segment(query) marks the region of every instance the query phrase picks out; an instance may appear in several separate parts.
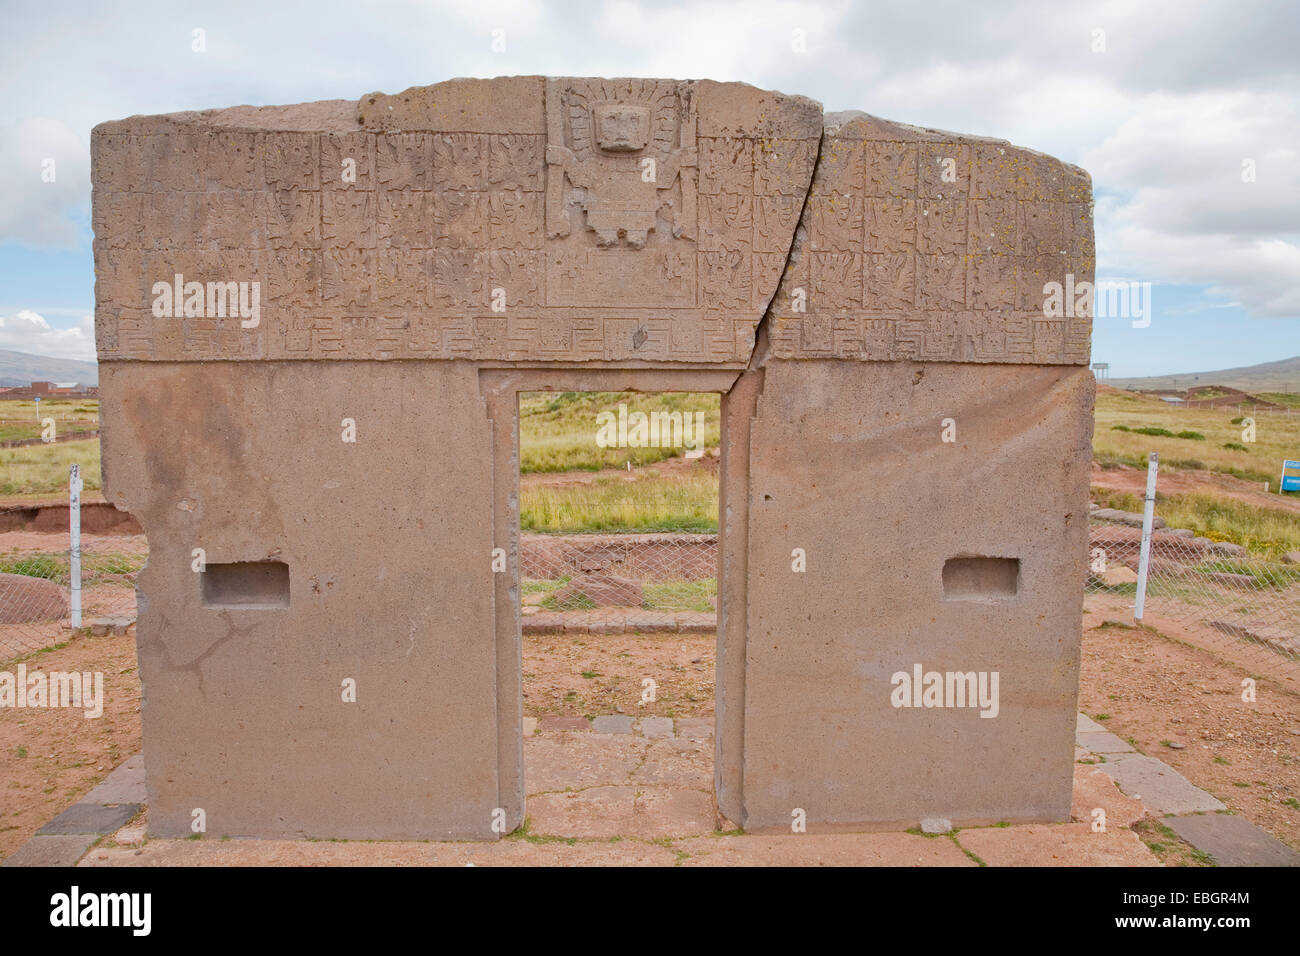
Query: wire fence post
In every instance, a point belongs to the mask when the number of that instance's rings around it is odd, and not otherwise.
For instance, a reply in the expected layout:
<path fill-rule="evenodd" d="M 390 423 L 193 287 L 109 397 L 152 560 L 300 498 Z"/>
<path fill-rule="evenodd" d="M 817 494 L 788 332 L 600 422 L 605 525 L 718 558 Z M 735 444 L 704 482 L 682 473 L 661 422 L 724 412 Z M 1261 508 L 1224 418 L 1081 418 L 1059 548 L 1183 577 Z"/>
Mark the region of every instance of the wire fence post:
<path fill-rule="evenodd" d="M 70 468 L 69 491 L 70 521 L 70 607 L 71 625 L 74 629 L 80 627 L 82 622 L 81 565 L 81 526 L 80 505 L 83 482 L 79 472 L 79 464 L 73 463 Z"/>
<path fill-rule="evenodd" d="M 1150 560 L 1151 541 L 1153 526 L 1156 481 L 1158 469 L 1158 453 L 1153 452 L 1149 454 L 1147 480 L 1144 504 L 1135 609 L 1135 622 L 1140 623 L 1143 617 Z"/>

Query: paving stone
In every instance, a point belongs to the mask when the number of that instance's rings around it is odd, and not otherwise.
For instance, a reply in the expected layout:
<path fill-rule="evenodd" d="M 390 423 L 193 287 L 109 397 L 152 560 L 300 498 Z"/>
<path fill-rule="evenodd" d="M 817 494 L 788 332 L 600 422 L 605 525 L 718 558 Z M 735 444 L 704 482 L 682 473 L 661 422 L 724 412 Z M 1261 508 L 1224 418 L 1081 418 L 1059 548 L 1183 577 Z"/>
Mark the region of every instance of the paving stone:
<path fill-rule="evenodd" d="M 696 739 L 713 738 L 715 730 L 715 721 L 713 717 L 707 718 L 681 718 L 676 720 L 676 736 Z"/>
<path fill-rule="evenodd" d="M 1133 753 L 1136 749 L 1126 741 L 1116 735 L 1106 731 L 1097 732 L 1083 732 L 1076 734 L 1076 745 L 1091 753 L 1099 754 Z"/>
<path fill-rule="evenodd" d="M 126 804 L 115 806 L 106 806 L 96 803 L 78 802 L 57 816 L 38 831 L 38 835 L 107 834 L 118 829 L 132 818 L 139 810 L 139 804 Z"/>
<path fill-rule="evenodd" d="M 319 842 L 280 840 L 195 840 L 153 838 L 141 848 L 98 849 L 84 858 L 81 867 L 236 866 L 476 866 L 671 866 L 677 858 L 671 849 L 637 840 L 566 843 L 554 842 L 537 843 L 516 839 L 475 842 Z"/>
<path fill-rule="evenodd" d="M 1162 821 L 1193 847 L 1208 854 L 1221 866 L 1300 866 L 1300 853 L 1278 840 L 1270 834 L 1242 817 L 1229 814 L 1208 814 L 1167 818 Z"/>
<path fill-rule="evenodd" d="M 1082 713 L 1078 713 L 1076 721 L 1076 733 L 1087 732 L 1100 732 L 1106 730 L 1103 726 Z"/>
<path fill-rule="evenodd" d="M 711 795 L 705 793 L 661 787 L 593 787 L 572 793 L 550 793 L 528 798 L 527 813 L 531 823 L 531 832 L 541 835 L 580 838 L 606 838 L 620 835 L 640 839 L 695 835 L 712 832 L 715 826 Z"/>
<path fill-rule="evenodd" d="M 1134 754 L 1108 760 L 1097 768 L 1112 777 L 1126 794 L 1141 800 L 1148 809 L 1158 814 L 1180 814 L 1227 809 L 1225 805 L 1213 796 L 1198 788 L 1171 767 L 1155 758 Z"/>
<path fill-rule="evenodd" d="M 639 784 L 675 786 L 681 788 L 711 792 L 714 780 L 714 758 L 712 742 L 705 740 L 685 740 L 674 738 L 648 740 L 643 762 L 631 775 L 629 782 Z"/>
<path fill-rule="evenodd" d="M 671 737 L 673 733 L 673 719 L 666 717 L 642 717 L 639 722 L 640 733 L 647 738 L 664 737 Z"/>
<path fill-rule="evenodd" d="M 567 734 L 553 737 L 544 736 L 526 737 L 523 742 L 525 791 L 529 794 L 586 787 L 627 784 L 632 771 L 642 763 L 649 741 L 630 735 Z"/>
<path fill-rule="evenodd" d="M 142 754 L 136 754 L 110 773 L 107 778 L 89 792 L 80 802 L 107 805 L 143 804 L 146 800 L 145 770 Z"/>
<path fill-rule="evenodd" d="M 630 715 L 602 715 L 594 718 L 592 722 L 592 730 L 597 733 L 608 734 L 632 734 L 636 718 Z"/>
<path fill-rule="evenodd" d="M 73 866 L 98 837 L 98 834 L 68 834 L 64 835 L 37 835 L 21 846 L 16 852 L 0 863 L 4 867 L 54 867 Z"/>
<path fill-rule="evenodd" d="M 634 810 L 632 835 L 644 839 L 701 835 L 714 832 L 716 821 L 712 793 L 666 787 L 639 787 Z"/>
<path fill-rule="evenodd" d="M 1125 795 L 1117 786 L 1114 780 L 1096 766 L 1075 765 L 1071 815 L 1075 822 L 1093 823 L 1093 810 L 1099 808 L 1105 811 L 1105 823 L 1108 828 L 1129 826 L 1148 815 L 1141 801 Z"/>
<path fill-rule="evenodd" d="M 539 726 L 542 731 L 557 730 L 576 730 L 583 731 L 590 730 L 590 722 L 584 717 L 558 716 L 545 716 L 539 719 Z"/>
<path fill-rule="evenodd" d="M 524 737 L 528 737 L 534 735 L 538 728 L 538 719 L 533 717 L 524 717 L 522 720 L 522 732 Z"/>
<path fill-rule="evenodd" d="M 672 848 L 687 855 L 679 861 L 682 866 L 976 866 L 952 840 L 897 832 L 880 833 L 792 834 L 709 836 L 674 841 Z"/>
<path fill-rule="evenodd" d="M 1156 866 L 1159 862 L 1133 831 L 1124 827 L 1110 827 L 1104 832 L 1093 832 L 1089 823 L 1016 825 L 1005 828 L 981 828 L 960 830 L 957 838 L 962 847 L 974 853 L 991 866 Z"/>

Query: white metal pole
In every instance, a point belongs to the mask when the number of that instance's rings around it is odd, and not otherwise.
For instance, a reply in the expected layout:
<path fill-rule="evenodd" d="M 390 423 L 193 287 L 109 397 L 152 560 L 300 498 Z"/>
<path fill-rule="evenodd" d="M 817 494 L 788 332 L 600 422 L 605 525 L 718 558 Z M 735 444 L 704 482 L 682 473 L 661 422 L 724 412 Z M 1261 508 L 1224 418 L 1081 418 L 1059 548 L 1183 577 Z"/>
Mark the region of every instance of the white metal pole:
<path fill-rule="evenodd" d="M 1149 454 L 1146 490 L 1144 502 L 1143 521 L 1135 610 L 1135 621 L 1140 623 L 1143 617 L 1150 558 L 1150 546 L 1153 522 L 1156 481 L 1158 469 L 1158 453 L 1153 452 Z"/>
<path fill-rule="evenodd" d="M 81 531 L 80 510 L 81 494 L 83 483 L 79 473 L 79 465 L 75 463 L 71 465 L 69 486 L 70 496 L 70 601 L 71 623 L 73 628 L 79 628 L 82 622 L 81 585 L 81 564 L 80 543 Z"/>

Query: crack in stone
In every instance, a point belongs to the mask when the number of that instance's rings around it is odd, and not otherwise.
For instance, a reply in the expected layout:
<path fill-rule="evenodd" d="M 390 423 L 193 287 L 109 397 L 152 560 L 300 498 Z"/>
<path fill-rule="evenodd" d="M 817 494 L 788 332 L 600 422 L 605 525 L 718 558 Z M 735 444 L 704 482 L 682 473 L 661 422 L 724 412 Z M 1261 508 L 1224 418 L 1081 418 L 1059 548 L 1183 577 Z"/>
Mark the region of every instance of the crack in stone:
<path fill-rule="evenodd" d="M 818 145 L 807 187 L 791 236 L 790 246 L 787 252 L 780 276 L 761 317 L 755 327 L 754 344 L 747 367 L 747 372 L 763 368 L 768 356 L 770 335 L 769 321 L 780 290 L 788 273 L 798 262 L 803 250 L 804 236 L 803 226 L 821 161 L 827 130 L 823 119 L 823 130 L 818 139 Z"/>

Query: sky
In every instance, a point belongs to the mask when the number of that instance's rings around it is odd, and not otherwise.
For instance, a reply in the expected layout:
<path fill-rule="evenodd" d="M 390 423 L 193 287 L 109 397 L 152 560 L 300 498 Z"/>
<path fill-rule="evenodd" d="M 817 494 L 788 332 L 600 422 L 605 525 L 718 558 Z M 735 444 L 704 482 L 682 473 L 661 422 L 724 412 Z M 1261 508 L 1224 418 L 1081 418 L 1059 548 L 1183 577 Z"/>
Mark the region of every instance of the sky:
<path fill-rule="evenodd" d="M 92 361 L 94 285 L 90 222 L 89 137 L 94 124 L 127 116 L 217 107 L 348 99 L 461 77 L 530 74 L 732 79 L 818 99 L 827 110 L 858 109 L 893 120 L 1009 140 L 1082 166 L 1093 175 L 1099 280 L 1150 284 L 1151 321 L 1098 316 L 1094 322 L 1093 360 L 1109 362 L 1112 377 L 1210 370 L 1300 356 L 1300 6 L 1292 2 L 921 2 L 875 3 L 548 2 L 544 0 L 419 2 L 102 2 L 0 0 L 0 348 Z"/>

